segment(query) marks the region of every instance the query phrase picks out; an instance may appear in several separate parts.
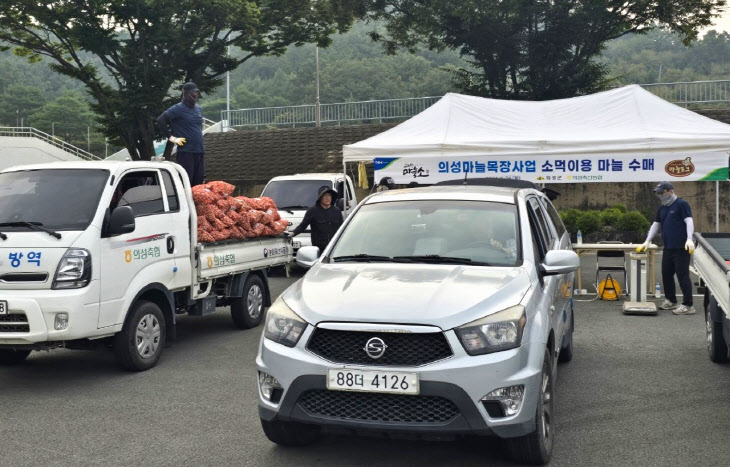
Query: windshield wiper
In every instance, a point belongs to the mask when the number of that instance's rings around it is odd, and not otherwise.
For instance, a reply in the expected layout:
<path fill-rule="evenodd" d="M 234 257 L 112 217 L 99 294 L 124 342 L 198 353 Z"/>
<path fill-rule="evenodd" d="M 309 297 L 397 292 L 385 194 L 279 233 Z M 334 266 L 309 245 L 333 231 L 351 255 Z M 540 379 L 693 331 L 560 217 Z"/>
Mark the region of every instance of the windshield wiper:
<path fill-rule="evenodd" d="M 400 260 L 409 260 L 419 262 L 429 262 L 445 264 L 463 264 L 485 266 L 491 266 L 490 263 L 474 261 L 468 258 L 442 256 L 434 254 L 430 255 L 399 256 L 392 257 L 393 259 Z"/>
<path fill-rule="evenodd" d="M 45 228 L 42 223 L 38 222 L 18 221 L 10 222 L 0 223 L 0 227 L 8 226 L 25 227 L 31 228 L 31 229 L 45 232 L 54 237 L 58 239 L 62 238 L 61 234 L 51 229 Z"/>
<path fill-rule="evenodd" d="M 382 256 L 365 254 L 355 254 L 357 255 L 340 256 L 332 258 L 332 261 L 336 262 L 349 261 L 374 262 L 412 262 L 408 259 L 404 258 L 395 258 L 386 256 Z"/>
<path fill-rule="evenodd" d="M 0 233 L 0 238 L 3 240 L 7 240 L 7 235 L 1 232 Z"/>
<path fill-rule="evenodd" d="M 292 206 L 288 206 L 278 207 L 278 210 L 282 211 L 281 210 L 289 212 L 293 214 L 293 209 L 302 209 L 306 210 L 309 209 L 309 206 L 297 205 L 290 205 Z"/>

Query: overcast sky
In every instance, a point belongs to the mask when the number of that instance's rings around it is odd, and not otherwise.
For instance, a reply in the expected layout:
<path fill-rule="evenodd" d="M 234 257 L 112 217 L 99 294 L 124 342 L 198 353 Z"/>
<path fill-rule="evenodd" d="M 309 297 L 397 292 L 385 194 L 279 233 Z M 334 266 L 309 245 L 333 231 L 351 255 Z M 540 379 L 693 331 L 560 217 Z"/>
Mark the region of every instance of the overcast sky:
<path fill-rule="evenodd" d="M 722 15 L 715 20 L 715 26 L 708 29 L 714 29 L 718 30 L 718 29 L 726 32 L 730 32 L 730 10 L 726 6 Z"/>

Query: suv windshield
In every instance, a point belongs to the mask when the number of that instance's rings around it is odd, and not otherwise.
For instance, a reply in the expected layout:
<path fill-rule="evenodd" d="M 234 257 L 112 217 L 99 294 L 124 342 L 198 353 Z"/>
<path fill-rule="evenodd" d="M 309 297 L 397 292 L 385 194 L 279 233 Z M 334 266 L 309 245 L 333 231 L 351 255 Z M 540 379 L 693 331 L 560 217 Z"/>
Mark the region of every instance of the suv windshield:
<path fill-rule="evenodd" d="M 515 266 L 521 264 L 521 254 L 516 205 L 475 201 L 424 200 L 420 201 L 405 201 L 370 204 L 362 206 L 342 234 L 330 255 L 332 261 L 365 260 L 376 256 L 378 261 L 386 260 L 452 264 L 466 264 L 502 266 Z"/>
<path fill-rule="evenodd" d="M 30 230 L 28 226 L 23 226 L 21 222 L 28 222 L 54 230 L 85 230 L 91 222 L 95 213 L 106 182 L 109 177 L 109 170 L 71 169 L 40 169 L 23 171 L 0 173 L 0 224 L 18 223 L 14 225 L 2 226 L 2 231 Z"/>
<path fill-rule="evenodd" d="M 269 182 L 262 195 L 273 199 L 278 209 L 290 209 L 292 208 L 305 209 L 314 205 L 317 199 L 317 194 L 320 187 L 325 185 L 332 189 L 332 182 L 325 180 L 282 180 Z"/>

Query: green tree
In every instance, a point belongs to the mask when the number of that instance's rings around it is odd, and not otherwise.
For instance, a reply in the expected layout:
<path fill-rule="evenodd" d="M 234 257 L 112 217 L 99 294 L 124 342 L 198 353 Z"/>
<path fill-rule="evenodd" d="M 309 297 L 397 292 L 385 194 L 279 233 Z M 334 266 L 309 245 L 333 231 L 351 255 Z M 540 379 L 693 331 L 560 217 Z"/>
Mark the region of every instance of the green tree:
<path fill-rule="evenodd" d="M 541 100 L 568 97 L 596 91 L 606 86 L 607 67 L 596 59 L 605 47 L 606 42 L 633 33 L 643 33 L 661 26 L 679 34 L 685 44 L 696 39 L 701 28 L 708 26 L 726 0 L 597 0 L 588 2 L 581 0 L 543 1 L 521 0 L 372 0 L 370 18 L 386 21 L 386 33 L 372 32 L 371 38 L 382 42 L 387 53 L 394 53 L 400 48 L 413 50 L 422 43 L 432 50 L 452 49 L 457 51 L 473 65 L 474 70 L 463 68 L 455 74 L 456 83 L 463 90 L 471 94 L 502 98 Z"/>
<path fill-rule="evenodd" d="M 83 148 L 86 148 L 87 128 L 96 126 L 94 114 L 90 108 L 88 101 L 78 94 L 70 93 L 49 102 L 29 117 L 29 121 L 32 126 L 48 133 L 53 133 L 71 143 L 76 144 Z"/>
<path fill-rule="evenodd" d="M 294 2 L 285 0 L 179 0 L 175 2 L 159 0 L 59 0 L 40 2 L 33 0 L 4 0 L 0 15 L 0 39 L 11 45 L 15 54 L 34 62 L 49 58 L 53 70 L 82 82 L 93 100 L 92 107 L 109 138 L 124 145 L 134 159 L 148 159 L 154 154 L 153 143 L 155 136 L 154 120 L 166 107 L 179 100 L 179 86 L 186 81 L 194 81 L 204 93 L 211 91 L 222 84 L 222 75 L 255 56 L 282 54 L 288 46 L 314 42 L 322 46 L 328 45 L 333 32 L 347 30 L 356 14 L 362 14 L 360 0 L 303 0 Z M 239 48 L 244 54 L 227 55 L 228 46 Z"/>
<path fill-rule="evenodd" d="M 0 96 L 0 114 L 5 125 L 20 125 L 20 119 L 23 119 L 23 124 L 27 126 L 29 116 L 40 108 L 46 103 L 47 99 L 40 88 L 19 84 L 10 84 L 5 89 Z"/>

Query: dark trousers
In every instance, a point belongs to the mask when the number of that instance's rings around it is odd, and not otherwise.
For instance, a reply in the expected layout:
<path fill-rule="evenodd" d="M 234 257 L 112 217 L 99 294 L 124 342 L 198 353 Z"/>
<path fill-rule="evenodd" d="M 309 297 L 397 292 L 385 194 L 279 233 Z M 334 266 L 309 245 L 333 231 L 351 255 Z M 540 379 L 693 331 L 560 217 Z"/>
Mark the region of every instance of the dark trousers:
<path fill-rule="evenodd" d="M 690 257 L 690 253 L 683 249 L 664 249 L 662 260 L 662 278 L 664 286 L 666 299 L 677 304 L 676 290 L 674 276 L 676 274 L 683 296 L 683 305 L 689 306 L 693 306 L 692 285 L 689 273 Z"/>
<path fill-rule="evenodd" d="M 205 166 L 204 153 L 198 153 L 188 152 L 177 150 L 177 163 L 183 167 L 189 176 L 191 186 L 199 185 L 204 182 L 205 174 Z"/>

